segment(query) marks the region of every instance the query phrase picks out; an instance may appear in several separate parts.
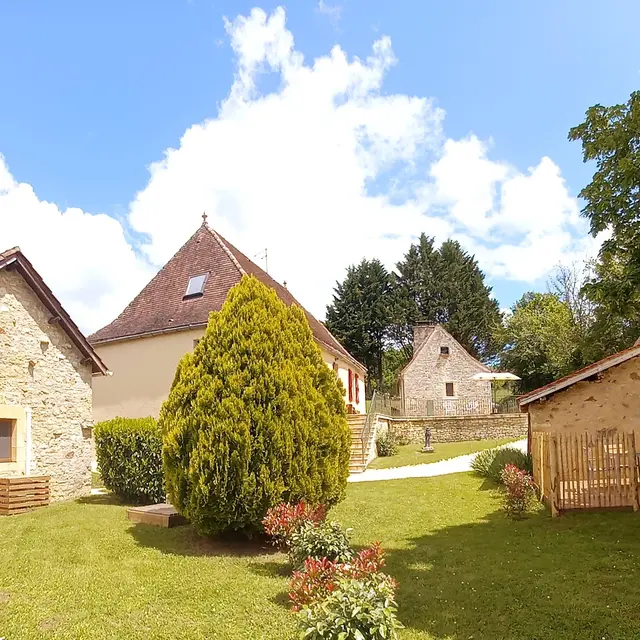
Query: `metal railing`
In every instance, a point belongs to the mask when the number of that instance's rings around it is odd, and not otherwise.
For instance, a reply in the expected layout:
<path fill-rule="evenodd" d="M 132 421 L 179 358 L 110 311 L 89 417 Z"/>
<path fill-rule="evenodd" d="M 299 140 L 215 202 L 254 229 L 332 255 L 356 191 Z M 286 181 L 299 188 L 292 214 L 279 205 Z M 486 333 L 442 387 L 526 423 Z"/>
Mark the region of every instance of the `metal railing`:
<path fill-rule="evenodd" d="M 435 417 L 452 416 L 467 416 L 514 413 L 518 412 L 517 400 L 515 396 L 506 397 L 500 400 L 496 400 L 486 396 L 478 397 L 446 398 L 405 398 L 403 414 L 407 416 Z"/>

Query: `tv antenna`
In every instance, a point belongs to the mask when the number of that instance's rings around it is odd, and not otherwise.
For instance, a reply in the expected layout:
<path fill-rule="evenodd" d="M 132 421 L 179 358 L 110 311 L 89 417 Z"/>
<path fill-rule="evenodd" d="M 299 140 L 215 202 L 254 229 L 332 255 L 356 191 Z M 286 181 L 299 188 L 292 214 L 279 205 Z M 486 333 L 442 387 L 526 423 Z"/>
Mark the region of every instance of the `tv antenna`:
<path fill-rule="evenodd" d="M 268 249 L 266 248 L 262 251 L 261 251 L 253 256 L 254 258 L 258 258 L 260 260 L 264 260 L 265 270 L 265 271 L 268 275 Z"/>

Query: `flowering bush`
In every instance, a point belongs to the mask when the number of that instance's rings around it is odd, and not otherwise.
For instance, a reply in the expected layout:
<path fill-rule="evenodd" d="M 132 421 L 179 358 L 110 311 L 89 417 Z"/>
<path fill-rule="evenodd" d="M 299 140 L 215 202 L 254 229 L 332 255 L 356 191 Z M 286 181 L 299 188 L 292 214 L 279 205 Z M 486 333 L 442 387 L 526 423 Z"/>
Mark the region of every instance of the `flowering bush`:
<path fill-rule="evenodd" d="M 515 447 L 500 447 L 481 451 L 477 454 L 471 462 L 471 466 L 474 471 L 498 484 L 502 482 L 501 474 L 504 468 L 510 464 L 531 473 L 532 469 L 532 461 L 531 457 Z"/>
<path fill-rule="evenodd" d="M 317 524 L 325 520 L 327 512 L 327 508 L 323 505 L 319 505 L 314 507 L 303 502 L 295 504 L 281 503 L 268 510 L 262 522 L 266 534 L 271 538 L 274 545 L 280 547 L 289 547 L 292 535 L 304 524 L 309 523 Z"/>
<path fill-rule="evenodd" d="M 298 612 L 298 622 L 304 638 L 310 640 L 394 640 L 398 638 L 397 632 L 402 626 L 396 616 L 397 606 L 395 600 L 395 584 L 384 574 L 376 573 L 365 579 L 341 578 L 332 590 L 323 598 L 301 608 Z"/>
<path fill-rule="evenodd" d="M 302 568 L 307 558 L 320 559 L 325 558 L 332 561 L 347 562 L 352 558 L 353 554 L 349 541 L 350 530 L 344 530 L 338 522 L 325 522 L 320 523 L 306 522 L 293 532 L 290 539 L 289 550 L 290 561 L 295 568 Z"/>
<path fill-rule="evenodd" d="M 520 518 L 523 514 L 530 507 L 535 495 L 535 487 L 532 476 L 525 471 L 512 464 L 507 464 L 502 471 L 501 476 L 501 480 L 505 487 L 504 498 L 504 508 L 508 515 L 513 518 Z"/>
<path fill-rule="evenodd" d="M 383 550 L 378 542 L 370 547 L 361 551 L 348 563 L 340 563 L 323 558 L 319 559 L 309 558 L 305 560 L 303 569 L 293 573 L 289 595 L 294 611 L 298 611 L 305 605 L 309 605 L 321 600 L 337 588 L 340 579 L 367 579 L 374 574 L 379 574 L 385 563 Z M 396 585 L 389 576 L 385 576 L 391 584 Z"/>

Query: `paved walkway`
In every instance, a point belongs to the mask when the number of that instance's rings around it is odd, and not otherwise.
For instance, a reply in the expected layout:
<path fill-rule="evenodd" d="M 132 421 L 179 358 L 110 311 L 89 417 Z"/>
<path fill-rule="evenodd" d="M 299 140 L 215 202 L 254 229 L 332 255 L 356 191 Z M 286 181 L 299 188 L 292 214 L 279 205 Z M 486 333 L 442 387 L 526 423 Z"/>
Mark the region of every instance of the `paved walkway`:
<path fill-rule="evenodd" d="M 347 482 L 363 482 L 422 477 L 429 477 L 470 471 L 472 461 L 479 452 L 461 456 L 437 462 L 383 469 L 368 469 L 362 473 L 350 475 Z M 502 445 L 502 447 L 514 447 L 526 452 L 527 448 L 527 440 L 523 439 L 515 442 Z"/>

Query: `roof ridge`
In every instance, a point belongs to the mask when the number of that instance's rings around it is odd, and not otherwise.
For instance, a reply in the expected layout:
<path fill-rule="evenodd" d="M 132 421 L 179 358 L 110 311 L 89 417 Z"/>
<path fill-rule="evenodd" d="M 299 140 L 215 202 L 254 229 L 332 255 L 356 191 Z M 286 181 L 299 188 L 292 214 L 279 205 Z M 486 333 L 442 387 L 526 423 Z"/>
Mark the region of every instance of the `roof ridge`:
<path fill-rule="evenodd" d="M 239 263 L 232 251 L 228 247 L 225 240 L 214 230 L 209 227 L 205 222 L 203 225 L 213 236 L 216 240 L 220 246 L 225 252 L 239 271 L 241 275 L 247 275 L 246 271 L 242 267 Z"/>

